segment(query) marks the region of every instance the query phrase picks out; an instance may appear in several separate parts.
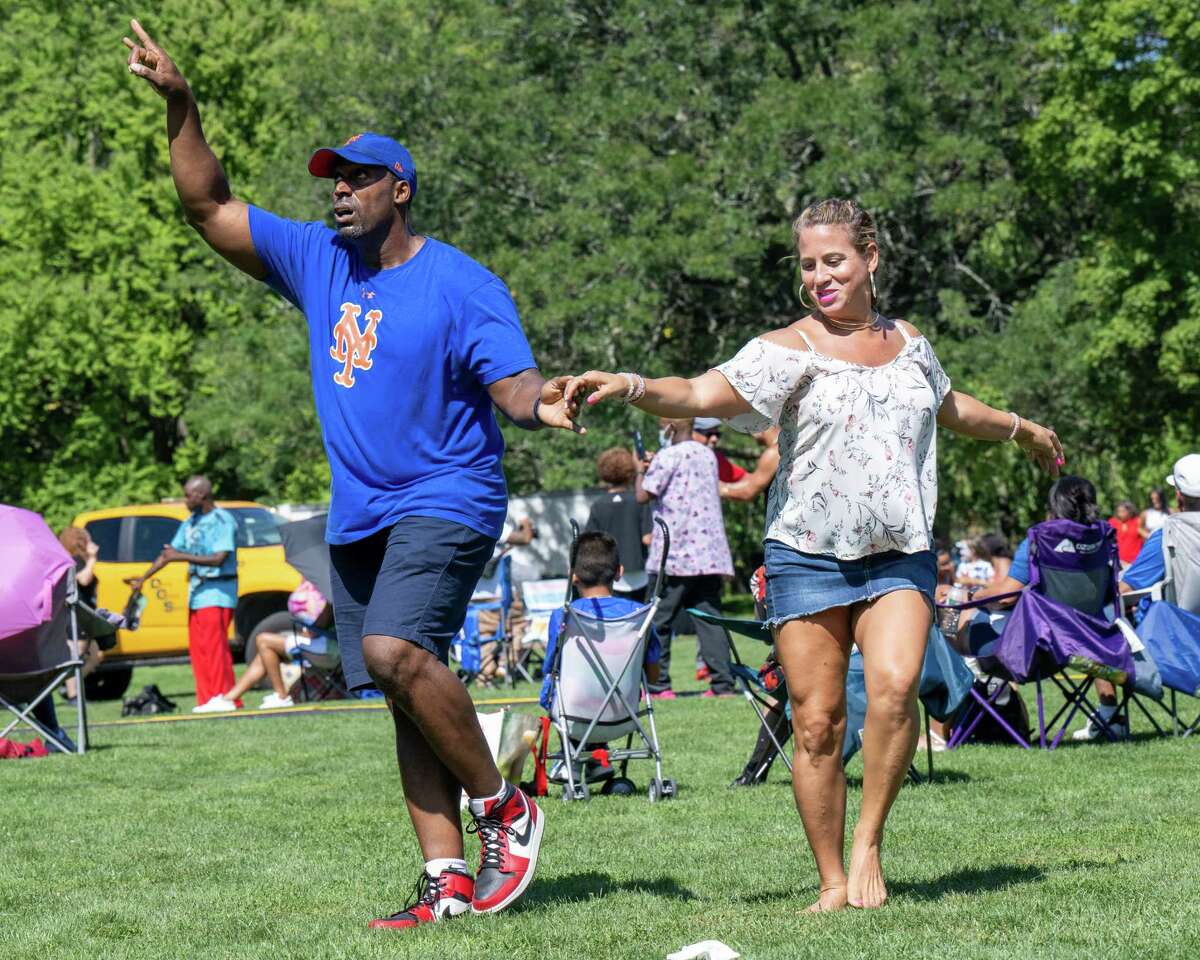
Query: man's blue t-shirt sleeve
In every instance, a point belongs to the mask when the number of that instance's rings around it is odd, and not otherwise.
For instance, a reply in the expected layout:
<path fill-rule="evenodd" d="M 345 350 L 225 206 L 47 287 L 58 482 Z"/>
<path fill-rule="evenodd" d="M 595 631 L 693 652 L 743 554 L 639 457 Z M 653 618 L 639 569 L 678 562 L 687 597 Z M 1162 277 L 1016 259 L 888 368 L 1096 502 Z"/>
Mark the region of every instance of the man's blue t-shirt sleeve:
<path fill-rule="evenodd" d="M 485 386 L 529 368 L 536 366 L 532 352 L 520 323 L 516 307 L 504 284 L 497 279 L 491 279 L 470 293 L 464 301 L 458 330 L 460 339 L 459 348 L 464 364 L 477 380 Z"/>
<path fill-rule="evenodd" d="M 1121 578 L 1124 583 L 1135 590 L 1145 589 L 1165 578 L 1165 566 L 1162 547 L 1162 528 L 1152 533 L 1150 537 L 1144 544 L 1136 559 L 1124 572 Z"/>
<path fill-rule="evenodd" d="M 1029 553 L 1028 539 L 1023 539 L 1016 548 L 1009 570 L 1008 576 L 1026 585 L 1030 582 Z"/>
<path fill-rule="evenodd" d="M 321 249 L 330 247 L 333 232 L 323 224 L 315 222 L 302 222 L 283 218 L 254 206 L 248 206 L 250 232 L 256 255 L 267 270 L 266 283 L 303 311 L 303 280 L 306 264 L 311 268 Z"/>
<path fill-rule="evenodd" d="M 187 544 L 187 536 L 186 534 L 188 523 L 186 520 L 181 522 L 172 539 L 170 544 L 175 550 L 184 551 Z"/>

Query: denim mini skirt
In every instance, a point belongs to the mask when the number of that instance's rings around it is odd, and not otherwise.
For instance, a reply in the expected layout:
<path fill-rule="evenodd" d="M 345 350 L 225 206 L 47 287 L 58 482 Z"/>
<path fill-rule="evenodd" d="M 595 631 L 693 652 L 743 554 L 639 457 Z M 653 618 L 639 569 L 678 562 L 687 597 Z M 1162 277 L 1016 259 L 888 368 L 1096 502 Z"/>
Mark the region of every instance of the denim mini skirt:
<path fill-rule="evenodd" d="M 765 547 L 767 626 L 774 629 L 784 623 L 830 609 L 869 601 L 898 590 L 916 590 L 933 606 L 936 582 L 936 555 L 930 550 L 907 554 L 896 551 L 876 554 L 853 560 L 843 560 L 833 556 L 806 554 L 777 541 L 767 539 Z"/>

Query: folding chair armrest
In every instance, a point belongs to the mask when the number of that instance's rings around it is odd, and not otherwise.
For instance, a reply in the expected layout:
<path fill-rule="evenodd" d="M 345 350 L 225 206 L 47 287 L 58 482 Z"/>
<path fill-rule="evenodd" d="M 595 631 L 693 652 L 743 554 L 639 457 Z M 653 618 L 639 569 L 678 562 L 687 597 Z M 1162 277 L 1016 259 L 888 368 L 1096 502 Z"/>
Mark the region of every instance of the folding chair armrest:
<path fill-rule="evenodd" d="M 1122 593 L 1120 595 L 1123 608 L 1129 610 L 1135 607 L 1144 599 L 1155 601 L 1162 600 L 1162 583 L 1160 582 L 1149 587 Z"/>

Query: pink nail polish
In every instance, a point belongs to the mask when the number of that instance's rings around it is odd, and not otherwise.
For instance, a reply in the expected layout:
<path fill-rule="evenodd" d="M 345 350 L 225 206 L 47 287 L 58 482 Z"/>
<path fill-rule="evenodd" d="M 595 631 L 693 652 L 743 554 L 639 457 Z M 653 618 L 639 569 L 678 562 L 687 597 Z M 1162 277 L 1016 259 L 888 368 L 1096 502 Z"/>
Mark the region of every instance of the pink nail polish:
<path fill-rule="evenodd" d="M 1065 459 L 1059 456 L 1056 460 L 1056 465 L 1060 467 L 1065 464 Z"/>

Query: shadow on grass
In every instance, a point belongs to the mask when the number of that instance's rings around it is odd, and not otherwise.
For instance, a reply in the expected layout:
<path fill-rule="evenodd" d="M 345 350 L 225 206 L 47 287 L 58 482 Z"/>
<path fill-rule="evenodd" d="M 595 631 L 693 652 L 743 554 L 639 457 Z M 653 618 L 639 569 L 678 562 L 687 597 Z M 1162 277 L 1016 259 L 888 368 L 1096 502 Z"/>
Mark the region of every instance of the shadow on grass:
<path fill-rule="evenodd" d="M 998 890 L 1017 885 L 1037 882 L 1045 879 L 1045 873 L 1037 867 L 1026 865 L 996 864 L 990 866 L 958 870 L 927 881 L 920 882 L 888 881 L 888 887 L 891 894 L 919 900 L 935 900 L 950 894 L 972 894 Z"/>
<path fill-rule="evenodd" d="M 1044 879 L 1045 873 L 1036 867 L 998 864 L 988 867 L 959 870 L 928 881 L 918 883 L 888 880 L 887 885 L 890 896 L 903 896 L 916 900 L 935 900 L 949 894 L 970 894 L 1002 889 L 1019 884 L 1032 883 Z M 767 904 L 778 901 L 794 901 L 798 895 L 796 888 L 789 887 L 733 897 L 737 902 L 749 904 Z M 812 892 L 816 894 L 815 886 Z"/>
<path fill-rule="evenodd" d="M 593 871 L 586 871 L 555 878 L 551 883 L 534 885 L 519 904 L 520 909 L 544 905 L 582 902 L 622 892 L 644 893 L 670 900 L 688 901 L 697 900 L 696 896 L 690 889 L 680 886 L 674 879 L 663 876 L 655 879 L 615 880 L 609 875 Z"/>
<path fill-rule="evenodd" d="M 932 783 L 926 782 L 915 784 L 910 780 L 905 780 L 905 788 L 920 786 L 936 786 L 944 784 L 959 784 L 972 782 L 974 778 L 965 772 L 954 770 L 940 769 L 935 765 L 934 774 Z M 846 776 L 847 788 L 856 789 L 862 789 L 862 776 Z M 922 777 L 926 777 L 926 768 L 923 762 L 917 768 Z"/>

